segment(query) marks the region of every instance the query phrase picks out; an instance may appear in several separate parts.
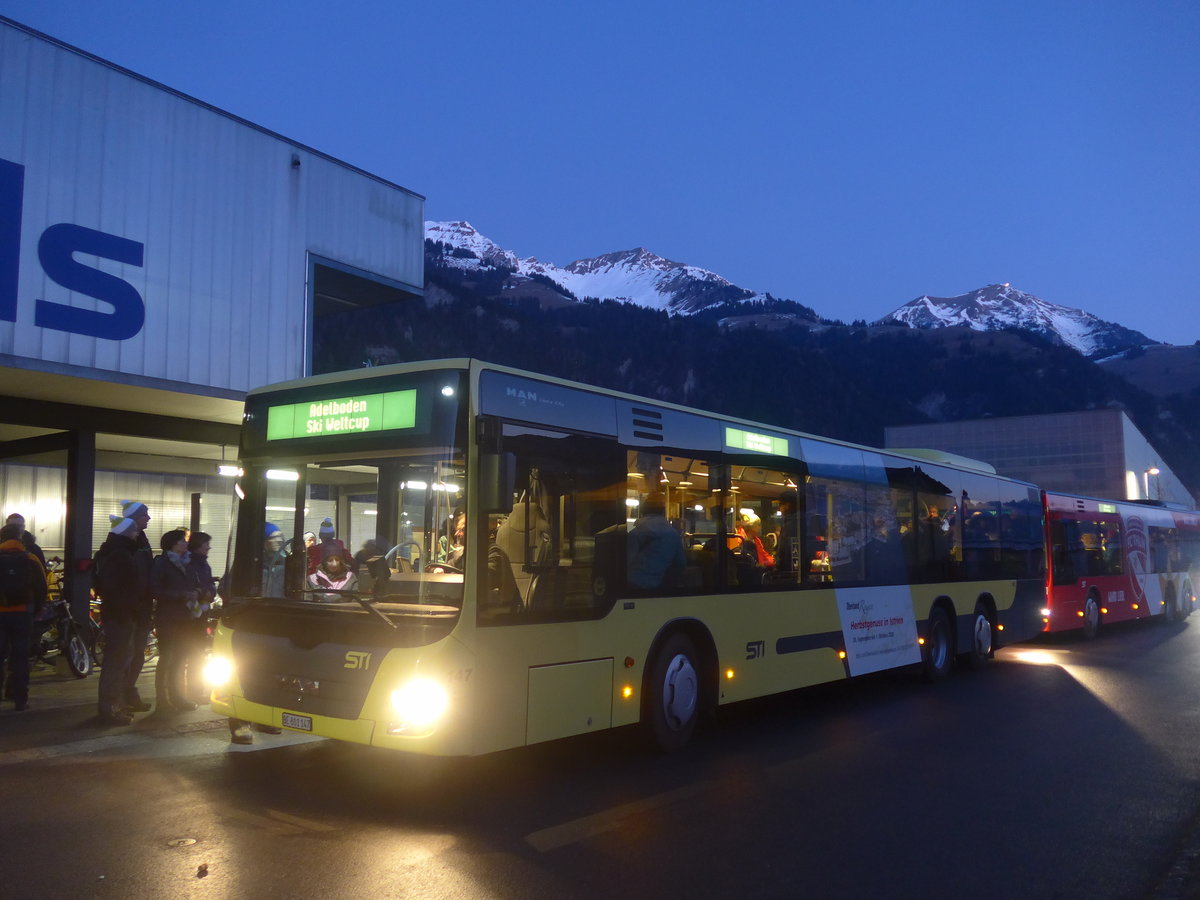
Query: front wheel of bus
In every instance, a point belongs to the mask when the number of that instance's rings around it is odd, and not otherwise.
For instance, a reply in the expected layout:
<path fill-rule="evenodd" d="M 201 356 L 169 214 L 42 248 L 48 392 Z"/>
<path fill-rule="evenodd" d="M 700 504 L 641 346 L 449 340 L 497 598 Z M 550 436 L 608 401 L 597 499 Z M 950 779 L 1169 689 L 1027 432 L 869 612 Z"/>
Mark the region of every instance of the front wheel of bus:
<path fill-rule="evenodd" d="M 1083 633 L 1085 638 L 1090 639 L 1095 638 L 1099 631 L 1101 623 L 1101 612 L 1097 598 L 1093 595 L 1089 595 L 1085 604 L 1083 620 Z"/>
<path fill-rule="evenodd" d="M 684 634 L 674 634 L 664 643 L 654 660 L 649 676 L 646 694 L 646 722 L 653 740 L 663 752 L 673 752 L 685 746 L 695 729 L 701 706 L 701 680 L 697 662 L 698 656 L 692 641 Z"/>
<path fill-rule="evenodd" d="M 932 682 L 942 680 L 950 674 L 953 658 L 953 634 L 949 617 L 943 606 L 935 606 L 931 611 L 928 621 L 925 635 L 923 664 L 925 679 Z"/>

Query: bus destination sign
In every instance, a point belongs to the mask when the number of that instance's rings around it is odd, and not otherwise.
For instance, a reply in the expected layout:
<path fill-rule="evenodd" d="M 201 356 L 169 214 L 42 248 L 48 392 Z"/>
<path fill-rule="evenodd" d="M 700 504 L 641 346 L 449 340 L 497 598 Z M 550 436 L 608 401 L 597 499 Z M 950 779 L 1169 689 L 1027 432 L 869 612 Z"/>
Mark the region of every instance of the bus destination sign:
<path fill-rule="evenodd" d="M 770 454 L 778 456 L 788 456 L 789 447 L 787 439 L 764 434 L 760 434 L 730 427 L 725 427 L 725 442 L 727 447 L 737 449 Z"/>
<path fill-rule="evenodd" d="M 276 406 L 268 408 L 267 441 L 298 439 L 338 434 L 353 434 L 389 430 L 409 429 L 414 427 L 416 416 L 416 389 Z"/>

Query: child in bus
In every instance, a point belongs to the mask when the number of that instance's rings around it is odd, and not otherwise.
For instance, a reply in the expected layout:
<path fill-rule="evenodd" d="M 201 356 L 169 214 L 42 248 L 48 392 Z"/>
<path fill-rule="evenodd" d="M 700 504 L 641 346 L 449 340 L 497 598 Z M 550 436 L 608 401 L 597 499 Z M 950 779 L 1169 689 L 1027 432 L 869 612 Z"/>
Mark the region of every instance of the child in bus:
<path fill-rule="evenodd" d="M 333 542 L 329 542 L 322 546 L 322 558 L 316 571 L 308 577 L 308 587 L 317 593 L 312 594 L 312 599 L 318 602 L 337 602 L 348 598 L 348 593 L 356 590 L 358 585 L 357 577 L 353 569 L 347 566 L 338 546 Z"/>

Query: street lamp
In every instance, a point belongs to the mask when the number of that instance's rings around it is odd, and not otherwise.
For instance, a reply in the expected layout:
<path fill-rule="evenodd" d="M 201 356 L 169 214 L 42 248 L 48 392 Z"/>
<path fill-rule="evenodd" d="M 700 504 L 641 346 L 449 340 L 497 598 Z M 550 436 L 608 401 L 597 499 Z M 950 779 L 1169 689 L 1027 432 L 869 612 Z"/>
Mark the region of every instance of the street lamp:
<path fill-rule="evenodd" d="M 1149 488 L 1149 479 L 1150 475 L 1157 476 L 1160 474 L 1160 469 L 1156 466 L 1151 466 L 1144 471 L 1144 491 L 1145 499 L 1150 499 Z"/>

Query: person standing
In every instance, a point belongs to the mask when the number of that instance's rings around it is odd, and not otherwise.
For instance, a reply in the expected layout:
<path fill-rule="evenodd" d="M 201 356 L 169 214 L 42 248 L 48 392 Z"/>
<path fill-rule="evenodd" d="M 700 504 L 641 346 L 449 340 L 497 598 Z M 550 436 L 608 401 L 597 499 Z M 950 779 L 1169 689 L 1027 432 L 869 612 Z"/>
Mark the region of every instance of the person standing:
<path fill-rule="evenodd" d="M 8 516 L 5 524 L 15 524 L 19 526 L 21 533 L 21 539 L 27 551 L 35 555 L 41 563 L 43 570 L 47 570 L 47 565 L 44 551 L 37 543 L 34 535 L 26 529 L 26 521 L 23 515 L 18 513 L 13 513 Z"/>
<path fill-rule="evenodd" d="M 190 568 L 186 531 L 176 529 L 165 533 L 160 540 L 162 552 L 154 561 L 150 578 L 151 594 L 155 601 L 155 624 L 158 636 L 159 660 L 156 672 L 156 701 L 161 711 L 165 706 L 182 712 L 195 710 L 197 706 L 188 695 L 186 684 L 188 661 L 194 655 L 195 621 L 202 612 L 199 587 L 194 569 Z"/>
<path fill-rule="evenodd" d="M 208 558 L 211 548 L 211 535 L 197 530 L 188 537 L 188 568 L 199 593 L 199 608 L 192 621 L 193 635 L 190 645 L 190 654 L 186 667 L 186 680 L 187 698 L 195 702 L 205 702 L 203 679 L 201 675 L 208 635 L 209 615 L 216 598 L 214 577 Z"/>
<path fill-rule="evenodd" d="M 154 555 L 145 530 L 151 519 L 146 504 L 133 500 L 123 500 L 121 504 L 124 517 L 134 522 L 137 528 L 135 558 L 141 577 L 142 593 L 137 599 L 134 627 L 134 652 L 127 666 L 123 691 L 123 705 L 133 712 L 147 712 L 153 707 L 141 697 L 137 684 L 145 662 L 145 651 L 153 625 L 154 605 L 149 590 L 150 573 L 153 563 Z"/>
<path fill-rule="evenodd" d="M 26 521 L 23 515 L 19 513 L 12 513 L 7 518 L 5 524 L 18 526 L 20 531 L 20 538 L 26 551 L 36 556 L 40 563 L 44 572 L 48 571 L 45 555 L 41 547 L 37 544 L 33 534 L 26 530 Z M 7 670 L 0 666 L 0 680 L 4 679 L 4 671 L 8 672 L 7 680 L 4 685 L 3 696 L 4 700 L 10 700 L 14 699 L 13 689 L 15 684 L 12 667 L 14 659 L 10 657 Z M 35 640 L 31 631 L 30 639 L 31 643 Z"/>
<path fill-rule="evenodd" d="M 260 595 L 266 597 L 283 597 L 285 584 L 285 558 L 282 552 L 284 536 L 280 528 L 273 523 L 267 521 L 264 525 L 263 561 Z M 250 744 L 254 742 L 250 722 L 230 717 L 228 721 L 231 742 L 238 744 Z M 264 733 L 277 734 L 281 733 L 281 728 L 255 724 L 254 729 Z"/>
<path fill-rule="evenodd" d="M 17 711 L 28 709 L 30 640 L 32 635 L 34 610 L 47 601 L 47 587 L 44 569 L 36 556 L 26 550 L 22 539 L 23 525 L 11 523 L 0 528 L 0 673 L 8 670 L 12 697 Z"/>
<path fill-rule="evenodd" d="M 148 581 L 136 558 L 139 546 L 140 529 L 132 519 L 120 518 L 115 521 L 110 532 L 94 558 L 94 587 L 101 600 L 101 619 L 105 642 L 105 655 L 99 678 L 99 714 L 103 725 L 129 725 L 132 719 L 125 707 L 127 676 L 134 654 L 138 618 L 143 598 L 148 592 Z"/>

